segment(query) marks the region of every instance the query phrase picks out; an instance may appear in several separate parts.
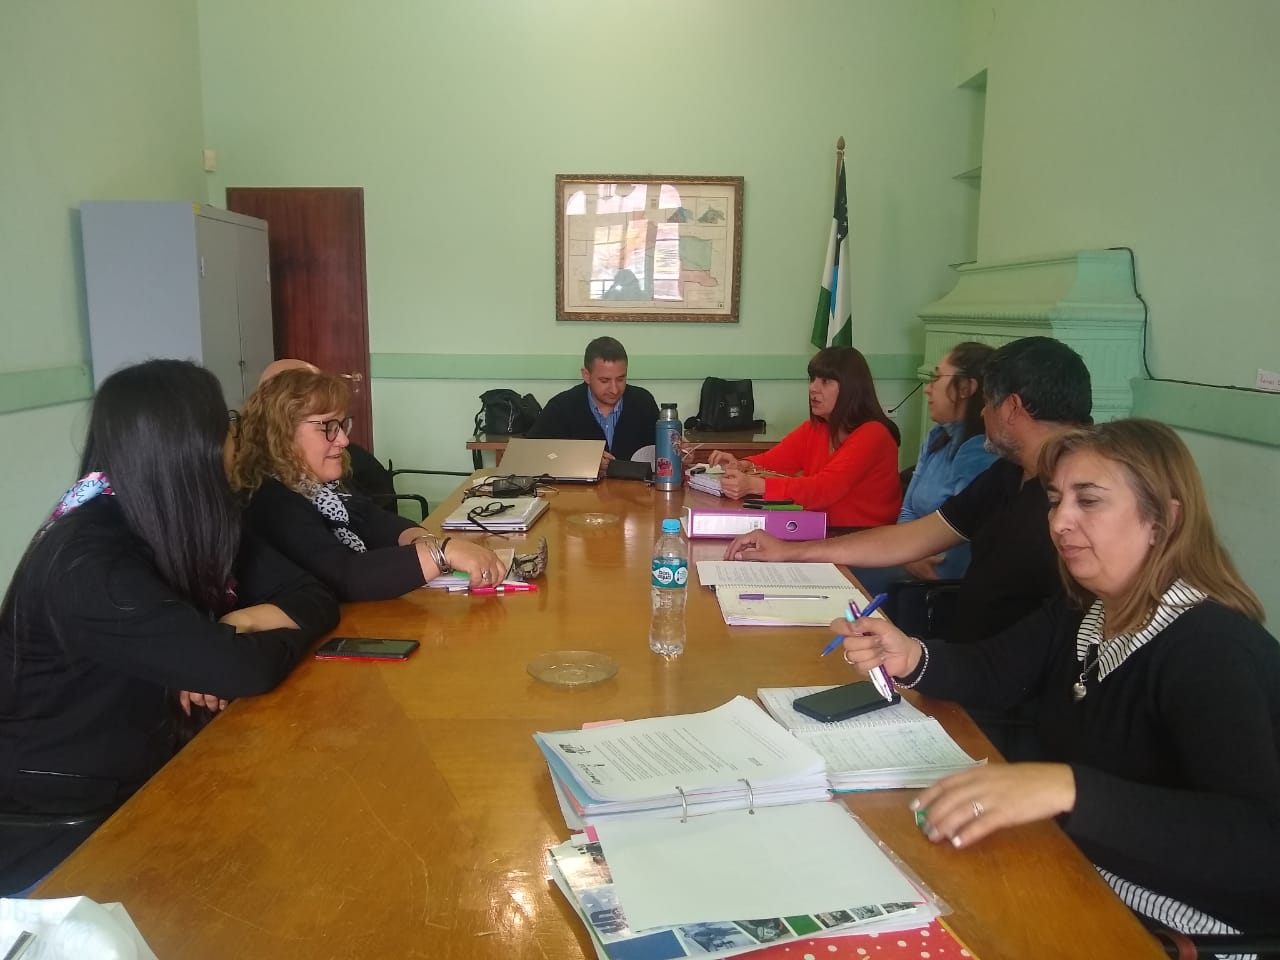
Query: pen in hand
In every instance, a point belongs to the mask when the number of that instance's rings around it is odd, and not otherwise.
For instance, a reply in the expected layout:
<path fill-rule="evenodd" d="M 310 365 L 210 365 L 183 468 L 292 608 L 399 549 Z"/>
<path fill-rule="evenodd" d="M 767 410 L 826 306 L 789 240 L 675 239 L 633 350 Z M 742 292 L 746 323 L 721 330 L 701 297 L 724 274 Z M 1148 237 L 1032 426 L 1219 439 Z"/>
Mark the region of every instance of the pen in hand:
<path fill-rule="evenodd" d="M 881 664 L 869 671 L 869 678 L 877 690 L 885 700 L 892 700 L 894 696 L 894 684 L 885 667 Z M 845 615 L 847 621 L 851 623 L 862 617 L 868 616 L 874 612 L 888 599 L 887 594 L 882 593 L 877 595 L 860 613 L 855 605 L 851 601 Z M 844 638 L 838 634 L 824 649 L 819 656 L 825 656 L 837 648 L 842 642 Z"/>

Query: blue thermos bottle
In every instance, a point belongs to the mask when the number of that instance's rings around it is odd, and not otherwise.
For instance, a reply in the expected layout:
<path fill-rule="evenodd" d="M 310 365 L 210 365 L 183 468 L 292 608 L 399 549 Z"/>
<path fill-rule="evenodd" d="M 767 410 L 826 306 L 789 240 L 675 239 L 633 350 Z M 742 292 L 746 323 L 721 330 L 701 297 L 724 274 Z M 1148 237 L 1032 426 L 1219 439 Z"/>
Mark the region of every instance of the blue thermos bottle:
<path fill-rule="evenodd" d="M 682 482 L 682 463 L 680 454 L 681 423 L 677 410 L 677 405 L 673 403 L 662 403 L 660 409 L 660 414 L 656 426 L 654 478 L 654 486 L 661 490 L 671 490 L 680 489 Z"/>

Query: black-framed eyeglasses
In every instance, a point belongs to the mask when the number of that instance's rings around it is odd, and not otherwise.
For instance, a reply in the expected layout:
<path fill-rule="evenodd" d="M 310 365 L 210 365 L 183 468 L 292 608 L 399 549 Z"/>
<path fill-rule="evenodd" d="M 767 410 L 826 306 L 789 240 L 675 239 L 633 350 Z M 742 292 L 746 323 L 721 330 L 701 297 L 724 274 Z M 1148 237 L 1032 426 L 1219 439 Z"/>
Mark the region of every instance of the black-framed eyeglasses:
<path fill-rule="evenodd" d="M 956 373 L 941 373 L 935 370 L 929 377 L 927 382 L 930 384 L 936 384 L 940 379 L 958 376 Z"/>
<path fill-rule="evenodd" d="M 229 424 L 229 431 L 232 439 L 237 441 L 240 437 L 241 429 L 241 416 L 238 410 L 228 408 L 227 412 Z"/>
<path fill-rule="evenodd" d="M 494 517 L 513 509 L 515 505 L 511 503 L 504 503 L 500 501 L 494 500 L 470 509 L 467 514 L 467 519 L 470 524 L 492 535 L 497 533 L 485 525 L 481 520 Z"/>
<path fill-rule="evenodd" d="M 353 423 L 353 418 L 349 416 L 342 419 L 318 420 L 307 420 L 303 422 L 314 424 L 322 427 L 326 440 L 331 442 L 337 439 L 339 431 L 349 436 Z"/>

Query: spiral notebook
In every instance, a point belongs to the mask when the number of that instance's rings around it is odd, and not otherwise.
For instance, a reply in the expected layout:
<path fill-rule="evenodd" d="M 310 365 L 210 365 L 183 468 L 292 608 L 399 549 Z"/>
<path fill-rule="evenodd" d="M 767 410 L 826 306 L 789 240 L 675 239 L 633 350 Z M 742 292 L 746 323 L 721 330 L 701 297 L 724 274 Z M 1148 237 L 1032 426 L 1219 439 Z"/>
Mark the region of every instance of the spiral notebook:
<path fill-rule="evenodd" d="M 844 721 L 824 723 L 809 718 L 792 709 L 796 698 L 831 688 L 827 686 L 760 688 L 756 696 L 768 713 L 793 735 L 819 753 L 825 760 L 832 789 L 838 791 L 886 789 L 926 786 L 943 777 L 982 764 L 965 753 L 936 719 L 925 714 L 905 700 Z"/>
<path fill-rule="evenodd" d="M 813 563 L 709 561 L 697 561 L 697 577 L 700 585 L 714 587 L 725 623 L 731 625 L 783 626 L 827 626 L 835 619 L 843 619 L 851 601 L 863 607 L 870 601 L 833 563 Z"/>

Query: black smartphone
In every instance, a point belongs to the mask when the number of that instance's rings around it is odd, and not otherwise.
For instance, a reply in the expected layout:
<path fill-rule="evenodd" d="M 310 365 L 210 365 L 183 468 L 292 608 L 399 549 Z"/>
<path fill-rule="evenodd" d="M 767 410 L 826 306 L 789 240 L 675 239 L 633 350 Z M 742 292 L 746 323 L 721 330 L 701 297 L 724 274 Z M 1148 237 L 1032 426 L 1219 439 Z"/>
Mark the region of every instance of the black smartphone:
<path fill-rule="evenodd" d="M 886 700 L 869 680 L 852 683 L 811 694 L 796 699 L 792 707 L 799 713 L 823 722 L 836 722 L 900 702 L 901 696 L 895 692 L 891 700 Z"/>
<path fill-rule="evenodd" d="M 744 498 L 741 505 L 746 508 L 762 509 L 768 507 L 794 505 L 794 501 L 789 499 L 777 500 L 758 499 Z"/>
<path fill-rule="evenodd" d="M 382 660 L 405 661 L 420 643 L 415 640 L 347 637 L 333 637 L 318 648 L 314 655 L 316 659 L 367 660 Z"/>

